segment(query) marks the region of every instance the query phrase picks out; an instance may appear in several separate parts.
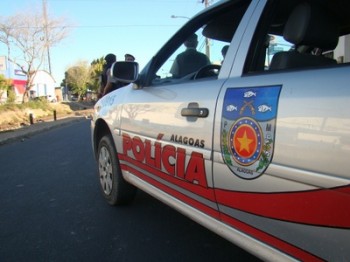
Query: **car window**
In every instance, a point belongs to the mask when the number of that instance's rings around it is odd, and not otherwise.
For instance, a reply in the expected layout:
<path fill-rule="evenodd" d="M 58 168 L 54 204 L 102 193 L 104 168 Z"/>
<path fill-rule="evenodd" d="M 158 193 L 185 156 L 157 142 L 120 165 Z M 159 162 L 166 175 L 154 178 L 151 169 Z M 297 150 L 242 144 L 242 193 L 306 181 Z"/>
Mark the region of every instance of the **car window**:
<path fill-rule="evenodd" d="M 187 48 L 184 43 L 176 49 L 160 68 L 157 72 L 158 80 L 173 79 L 175 78 L 192 79 L 201 66 L 199 68 L 195 66 L 193 68 L 183 75 L 182 74 L 178 76 L 175 74 L 175 70 L 180 71 L 181 68 L 175 68 L 178 67 L 186 67 L 186 65 L 190 65 L 190 61 L 183 61 L 183 64 L 177 63 L 177 59 L 181 59 L 181 54 L 186 56 L 186 50 L 191 48 Z M 221 65 L 224 58 L 221 51 L 224 46 L 228 45 L 230 43 L 208 38 L 203 36 L 202 31 L 204 30 L 200 29 L 194 33 L 198 38 L 198 44 L 195 50 L 208 58 L 209 64 Z M 185 56 L 183 60 L 187 60 Z M 190 55 L 188 59 L 191 59 Z M 205 63 L 202 65 L 205 66 Z"/>
<path fill-rule="evenodd" d="M 315 1 L 310 1 L 301 3 L 295 0 L 275 1 L 275 7 L 273 8 L 268 4 L 265 12 L 262 16 L 252 42 L 245 66 L 244 73 L 261 72 L 269 72 L 279 70 L 299 70 L 307 68 L 315 68 L 327 66 L 335 66 L 339 64 L 350 62 L 350 50 L 346 50 L 346 47 L 350 41 L 349 30 L 350 24 L 349 19 L 345 18 L 342 10 L 336 8 L 336 5 L 332 6 L 327 6 Z M 310 10 L 315 13 L 310 20 L 302 19 Z M 301 28 L 306 28 L 303 34 Z"/>
<path fill-rule="evenodd" d="M 155 75 L 151 82 L 152 85 L 180 83 L 187 81 L 194 81 L 200 79 L 216 79 L 224 59 L 224 55 L 241 20 L 251 1 L 235 1 L 227 2 L 224 8 L 222 6 L 209 14 L 201 15 L 194 19 L 177 33 L 163 48 L 154 59 L 154 73 L 149 72 L 150 75 Z M 194 46 L 188 46 L 189 39 L 194 36 L 198 44 Z"/>

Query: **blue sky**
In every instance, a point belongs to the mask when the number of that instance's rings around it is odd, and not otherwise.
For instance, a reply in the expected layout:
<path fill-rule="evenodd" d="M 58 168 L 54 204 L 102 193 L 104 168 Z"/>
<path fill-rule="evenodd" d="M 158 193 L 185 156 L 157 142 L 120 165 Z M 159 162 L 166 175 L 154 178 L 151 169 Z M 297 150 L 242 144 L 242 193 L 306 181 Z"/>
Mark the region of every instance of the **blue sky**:
<path fill-rule="evenodd" d="M 141 69 L 160 48 L 187 20 L 186 18 L 171 18 L 172 15 L 187 17 L 191 17 L 205 8 L 201 0 L 47 0 L 48 14 L 54 17 L 63 17 L 74 26 L 68 38 L 64 39 L 61 43 L 50 49 L 52 74 L 59 85 L 64 77 L 64 73 L 69 67 L 80 61 L 86 61 L 90 62 L 94 59 L 101 57 L 108 53 L 115 53 L 118 60 L 123 60 L 126 52 L 134 55 Z M 22 10 L 42 12 L 42 0 L 2 0 L 0 6 L 0 16 L 8 16 Z M 7 55 L 5 46 L 0 42 L 0 55 Z M 218 1 L 208 1 L 213 3 Z"/>

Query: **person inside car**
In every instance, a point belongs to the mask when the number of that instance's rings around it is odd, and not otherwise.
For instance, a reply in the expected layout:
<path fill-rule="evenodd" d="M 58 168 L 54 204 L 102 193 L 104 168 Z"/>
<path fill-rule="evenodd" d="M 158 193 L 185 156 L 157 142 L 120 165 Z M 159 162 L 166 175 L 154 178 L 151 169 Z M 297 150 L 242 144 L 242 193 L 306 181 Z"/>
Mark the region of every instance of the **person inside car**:
<path fill-rule="evenodd" d="M 196 50 L 198 43 L 198 37 L 196 34 L 192 34 L 184 43 L 186 50 L 178 55 L 174 61 L 172 66 L 170 72 L 174 78 L 181 78 L 191 73 L 198 71 L 202 67 L 210 64 L 208 57 L 204 54 Z"/>

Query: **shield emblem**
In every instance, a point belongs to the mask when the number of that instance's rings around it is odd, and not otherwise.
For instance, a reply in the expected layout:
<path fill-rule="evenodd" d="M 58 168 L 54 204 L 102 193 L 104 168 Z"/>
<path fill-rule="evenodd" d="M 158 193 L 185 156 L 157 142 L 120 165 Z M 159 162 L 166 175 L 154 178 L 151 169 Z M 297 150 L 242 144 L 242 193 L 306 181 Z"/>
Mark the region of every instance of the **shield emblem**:
<path fill-rule="evenodd" d="M 263 86 L 265 87 L 233 88 L 228 88 L 225 94 L 223 106 L 221 130 L 221 149 L 224 161 L 233 173 L 238 176 L 245 179 L 253 179 L 263 174 L 272 160 L 275 134 L 278 103 L 281 86 Z"/>

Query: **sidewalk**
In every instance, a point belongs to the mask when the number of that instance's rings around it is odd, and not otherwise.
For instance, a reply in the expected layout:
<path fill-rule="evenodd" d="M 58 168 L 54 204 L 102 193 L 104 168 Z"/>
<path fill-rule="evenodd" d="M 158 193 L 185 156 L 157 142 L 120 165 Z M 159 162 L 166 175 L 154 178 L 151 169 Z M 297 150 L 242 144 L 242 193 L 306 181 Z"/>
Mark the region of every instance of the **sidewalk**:
<path fill-rule="evenodd" d="M 6 131 L 1 131 L 0 134 L 0 146 L 4 144 L 10 143 L 15 141 L 22 140 L 29 138 L 34 135 L 54 128 L 67 125 L 74 122 L 77 122 L 85 120 L 89 118 L 87 115 L 80 115 L 78 116 L 71 116 L 65 117 L 58 119 L 55 121 L 48 121 L 36 123 L 32 125 L 25 126 L 17 129 Z"/>
<path fill-rule="evenodd" d="M 62 126 L 67 125 L 73 122 L 83 121 L 90 117 L 93 113 L 93 103 L 74 102 L 70 102 L 70 105 L 73 110 L 73 114 L 69 114 L 58 117 L 56 121 L 54 121 L 53 117 L 43 118 L 43 122 L 37 122 L 31 125 L 24 126 L 16 129 L 6 130 L 0 130 L 0 146 L 4 144 L 19 140 L 23 140 L 28 138 L 38 133 Z"/>

